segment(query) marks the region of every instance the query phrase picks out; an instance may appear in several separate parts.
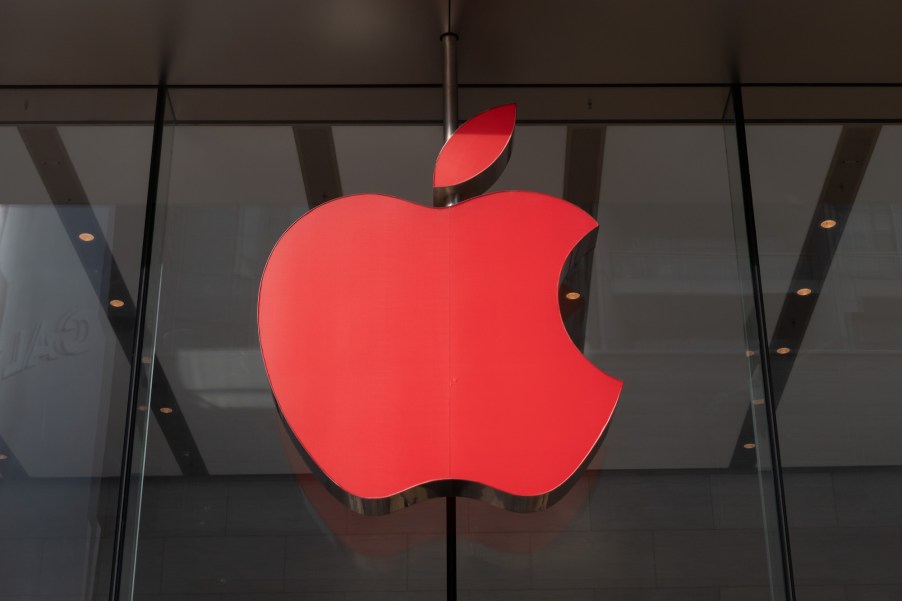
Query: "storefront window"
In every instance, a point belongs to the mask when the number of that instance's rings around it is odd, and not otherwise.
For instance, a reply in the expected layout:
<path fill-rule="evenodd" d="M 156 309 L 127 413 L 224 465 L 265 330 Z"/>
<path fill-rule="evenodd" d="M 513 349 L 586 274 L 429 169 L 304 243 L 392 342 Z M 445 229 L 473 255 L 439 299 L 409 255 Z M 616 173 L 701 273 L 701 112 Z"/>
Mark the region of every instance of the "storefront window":
<path fill-rule="evenodd" d="M 524 173 L 565 173 L 552 192 L 574 202 L 589 202 L 601 226 L 592 262 L 585 328 L 585 355 L 624 383 L 624 389 L 606 438 L 590 470 L 563 502 L 546 513 L 517 516 L 465 500 L 468 522 L 462 526 L 461 584 L 475 599 L 650 599 L 654 598 L 721 599 L 724 594 L 771 600 L 760 485 L 756 469 L 731 469 L 730 462 L 743 417 L 750 406 L 739 271 L 733 228 L 730 185 L 723 127 L 716 125 L 574 125 L 546 128 L 545 139 L 557 132 L 557 145 L 537 138 L 520 161 L 543 157 Z M 597 141 L 595 156 L 572 152 L 587 134 Z M 520 189 L 520 182 L 506 180 L 505 185 Z M 743 443 L 757 443 L 754 435 Z"/>
<path fill-rule="evenodd" d="M 136 298 L 148 184 L 155 90 L 38 90 L 2 90 L 0 137 L 0 597 L 21 599 L 54 598 L 105 598 L 109 592 L 136 310 Z"/>
<path fill-rule="evenodd" d="M 902 478 L 898 402 L 902 269 L 899 249 L 902 136 L 897 88 L 472 86 L 460 89 L 461 119 L 500 104 L 517 102 L 519 115 L 510 164 L 492 190 L 530 190 L 563 198 L 591 214 L 600 225 L 592 252 L 571 257 L 561 285 L 579 294 L 560 302 L 567 334 L 590 362 L 625 383 L 618 407 L 594 459 L 562 500 L 546 511 L 516 514 L 472 499 L 433 499 L 385 516 L 360 516 L 333 497 L 307 464 L 279 415 L 261 357 L 255 310 L 262 271 L 277 238 L 306 211 L 337 197 L 361 193 L 387 194 L 431 207 L 433 166 L 443 142 L 439 87 L 177 87 L 170 88 L 0 89 L 0 600 L 120 598 L 141 600 L 438 599 L 513 599 L 746 601 L 831 600 L 889 599 L 900 593 Z"/>
<path fill-rule="evenodd" d="M 898 354 L 902 346 L 902 332 L 899 328 L 902 287 L 899 244 L 902 183 L 897 165 L 902 152 L 902 129 L 888 121 L 895 119 L 891 104 L 880 101 L 892 90 L 843 89 L 819 90 L 756 90 L 761 99 L 758 115 L 762 123 L 749 125 L 749 149 L 769 333 L 773 353 L 774 383 L 795 579 L 800 598 L 878 599 L 900 594 L 902 549 L 897 530 L 902 523 L 902 450 L 897 443 L 902 428 L 897 399 L 901 386 Z M 806 98 L 817 123 L 773 123 L 797 111 L 799 93 Z"/>
<path fill-rule="evenodd" d="M 347 509 L 324 489 L 296 450 L 275 405 L 261 357 L 257 335 L 256 303 L 262 269 L 277 239 L 290 224 L 312 207 L 340 195 L 373 189 L 431 203 L 431 163 L 442 142 L 439 126 L 395 126 L 249 125 L 241 122 L 227 125 L 174 125 L 162 260 L 162 281 L 157 342 L 158 365 L 150 410 L 157 418 L 150 421 L 139 529 L 136 593 L 173 595 L 240 594 L 291 593 L 301 599 L 312 593 L 345 592 L 368 596 L 377 591 L 444 590 L 444 503 L 436 501 L 385 517 L 363 517 Z M 424 172 L 415 177 L 418 163 Z"/>
<path fill-rule="evenodd" d="M 471 90 L 463 97 L 479 111 L 481 102 L 521 102 L 512 162 L 494 189 L 526 189 L 563 197 L 590 212 L 601 224 L 595 252 L 567 283 L 583 293 L 567 320 L 571 337 L 597 365 L 627 384 L 605 442 L 589 469 L 565 499 L 550 511 L 533 515 L 508 513 L 475 501 L 457 500 L 457 587 L 468 598 L 619 598 L 672 588 L 699 598 L 718 598 L 723 590 L 769 595 L 768 561 L 757 470 L 730 470 L 730 461 L 750 399 L 739 274 L 745 267 L 737 255 L 723 118 L 726 90 L 705 90 L 687 119 L 650 126 L 663 115 L 640 114 L 623 90 L 590 92 L 615 125 L 591 113 L 547 109 L 548 92 Z M 174 123 L 156 356 L 168 387 L 155 386 L 151 410 L 159 414 L 149 430 L 138 551 L 137 593 L 193 595 L 221 593 L 343 594 L 345 598 L 445 598 L 447 562 L 444 500 L 431 501 L 386 517 L 359 517 L 332 498 L 298 456 L 274 406 L 256 340 L 255 302 L 263 265 L 278 236 L 309 208 L 341 195 L 366 192 L 390 194 L 431 206 L 431 171 L 442 142 L 439 124 L 418 122 L 417 90 L 389 114 L 379 107 L 353 115 L 332 106 L 307 115 L 265 90 L 253 103 L 245 90 L 237 102 L 228 90 L 211 90 L 209 111 L 199 90 L 173 90 L 174 113 L 188 116 Z M 285 92 L 304 107 L 304 92 Z"/>

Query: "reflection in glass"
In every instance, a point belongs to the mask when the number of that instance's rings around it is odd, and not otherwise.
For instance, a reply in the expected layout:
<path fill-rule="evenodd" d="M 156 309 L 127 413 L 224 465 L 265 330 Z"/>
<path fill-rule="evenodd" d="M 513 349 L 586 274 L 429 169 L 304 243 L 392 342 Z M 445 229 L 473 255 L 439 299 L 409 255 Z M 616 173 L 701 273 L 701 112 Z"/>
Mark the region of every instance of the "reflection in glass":
<path fill-rule="evenodd" d="M 156 375 L 150 408 L 159 418 L 149 421 L 135 588 L 137 595 L 156 592 L 180 595 L 227 593 L 360 594 L 425 590 L 445 595 L 444 501 L 440 500 L 384 517 L 366 517 L 353 514 L 330 495 L 302 461 L 279 416 L 262 363 L 257 335 L 256 305 L 261 273 L 275 241 L 304 211 L 337 195 L 373 190 L 431 203 L 431 166 L 422 175 L 422 194 L 406 175 L 410 156 L 434 156 L 441 143 L 440 127 L 404 126 L 372 128 L 303 126 L 179 126 L 174 129 L 162 256 L 163 267 L 156 358 L 167 383 L 162 387 Z M 364 132 L 382 141 L 380 153 L 367 155 Z M 323 160 L 321 153 L 334 153 L 335 161 Z"/>
<path fill-rule="evenodd" d="M 569 126 L 543 128 L 559 143 L 532 148 L 520 137 L 508 170 L 540 178 L 543 173 L 564 175 L 552 192 L 594 213 L 600 225 L 587 288 L 583 289 L 588 309 L 583 324 L 586 356 L 625 385 L 603 445 L 585 477 L 559 505 L 540 515 L 511 515 L 464 500 L 459 528 L 460 585 L 473 598 L 653 599 L 668 595 L 686 599 L 771 598 L 760 483 L 755 469 L 731 469 L 731 460 L 744 417 L 750 405 L 745 337 L 738 269 L 748 269 L 736 254 L 724 133 L 722 126 Z M 536 184 L 510 178 L 502 185 L 516 189 Z"/>
<path fill-rule="evenodd" d="M 462 599 L 639 599 L 675 595 L 693 599 L 770 598 L 761 488 L 756 470 L 730 468 L 744 418 L 750 405 L 739 270 L 747 267 L 736 254 L 723 126 L 718 125 L 520 125 L 512 161 L 495 189 L 530 189 L 565 198 L 596 216 L 601 226 L 596 250 L 563 283 L 578 297 L 564 319 L 569 333 L 589 359 L 627 384 L 605 441 L 585 476 L 553 510 L 531 515 L 507 513 L 474 501 L 457 500 L 457 570 Z M 154 382 L 139 533 L 136 593 L 186 596 L 229 595 L 362 598 L 445 598 L 445 503 L 439 499 L 382 518 L 352 514 L 326 491 L 297 454 L 279 418 L 269 390 L 257 342 L 255 306 L 262 266 L 279 235 L 305 211 L 336 196 L 364 192 L 386 193 L 431 205 L 430 177 L 441 142 L 440 126 L 318 124 L 257 126 L 237 125 L 175 125 L 168 191 L 157 353 L 165 384 Z"/>
<path fill-rule="evenodd" d="M 779 427 L 796 584 L 800 593 L 816 590 L 850 599 L 874 599 L 898 594 L 902 581 L 898 567 L 902 559 L 898 528 L 902 523 L 902 447 L 897 443 L 902 432 L 899 398 L 902 382 L 900 375 L 902 280 L 899 246 L 902 182 L 897 164 L 902 153 L 902 127 L 876 124 L 832 125 L 757 125 L 749 127 L 749 144 L 764 283 L 771 337 L 794 336 L 793 352 L 775 362 Z M 799 300 L 794 292 L 802 284 L 813 292 Z"/>
<path fill-rule="evenodd" d="M 150 125 L 53 125 L 54 115 L 46 115 L 46 124 L 0 127 L 0 432 L 0 598 L 104 598 L 108 596 L 122 449 L 124 405 L 127 398 L 130 346 L 134 325 L 134 295 L 136 290 L 151 135 Z M 100 103 L 108 92 L 90 91 Z M 66 121 L 80 118 L 70 111 Z M 70 92 L 58 91 L 59 100 Z"/>

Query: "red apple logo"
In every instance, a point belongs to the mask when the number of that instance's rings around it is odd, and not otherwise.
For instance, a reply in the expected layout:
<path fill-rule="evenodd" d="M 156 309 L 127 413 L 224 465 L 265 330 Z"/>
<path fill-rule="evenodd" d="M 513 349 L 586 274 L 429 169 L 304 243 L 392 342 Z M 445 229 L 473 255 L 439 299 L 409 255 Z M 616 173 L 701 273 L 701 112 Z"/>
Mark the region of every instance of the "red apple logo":
<path fill-rule="evenodd" d="M 262 276 L 258 305 L 259 338 L 268 375 L 280 412 L 314 470 L 338 498 L 359 513 L 383 514 L 435 496 L 466 496 L 517 511 L 543 510 L 564 495 L 590 460 L 615 407 L 622 384 L 594 367 L 570 341 L 560 314 L 558 291 L 561 269 L 574 246 L 598 226 L 588 214 L 564 200 L 533 192 L 505 191 L 472 198 L 449 207 L 430 208 L 388 196 L 369 194 L 342 197 L 314 208 L 292 225 L 275 245 Z M 434 176 L 435 198 L 468 198 L 489 188 L 509 156 L 516 108 L 508 104 L 480 114 L 460 127 L 440 152 Z"/>

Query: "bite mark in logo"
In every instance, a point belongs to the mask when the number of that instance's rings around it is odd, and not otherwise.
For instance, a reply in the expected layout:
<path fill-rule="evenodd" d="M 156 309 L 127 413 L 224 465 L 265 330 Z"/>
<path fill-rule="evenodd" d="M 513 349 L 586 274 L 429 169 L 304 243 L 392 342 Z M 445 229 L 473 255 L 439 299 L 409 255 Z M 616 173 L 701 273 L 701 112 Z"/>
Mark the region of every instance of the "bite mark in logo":
<path fill-rule="evenodd" d="M 337 497 L 358 513 L 383 514 L 435 496 L 466 496 L 519 512 L 545 509 L 565 494 L 594 454 L 623 386 L 590 363 L 572 343 L 561 319 L 558 291 L 561 269 L 574 246 L 598 227 L 592 216 L 562 199 L 527 191 L 504 191 L 476 197 L 494 182 L 510 155 L 516 108 L 509 104 L 482 113 L 461 126 L 441 150 L 434 175 L 435 200 L 466 200 L 448 207 L 430 208 L 389 196 L 365 194 L 342 197 L 312 209 L 288 229 L 275 246 L 263 273 L 258 304 L 259 336 L 269 379 L 281 414 L 313 468 Z"/>

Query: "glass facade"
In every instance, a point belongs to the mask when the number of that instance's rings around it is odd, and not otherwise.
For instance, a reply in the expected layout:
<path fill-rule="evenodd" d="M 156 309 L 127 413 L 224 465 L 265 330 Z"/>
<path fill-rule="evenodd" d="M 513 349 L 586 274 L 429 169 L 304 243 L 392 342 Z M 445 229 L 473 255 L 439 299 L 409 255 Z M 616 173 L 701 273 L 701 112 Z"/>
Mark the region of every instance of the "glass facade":
<path fill-rule="evenodd" d="M 563 198 L 590 213 L 600 224 L 596 246 L 562 282 L 581 296 L 561 303 L 562 318 L 574 342 L 590 361 L 625 384 L 599 453 L 567 496 L 548 511 L 522 515 L 457 498 L 453 521 L 442 498 L 385 516 L 358 516 L 330 495 L 298 452 L 274 404 L 258 345 L 255 305 L 263 267 L 279 235 L 308 210 L 332 198 L 369 191 L 432 206 L 431 173 L 443 141 L 438 87 L 0 89 L 0 599 L 272 600 L 443 599 L 607 600 L 615 601 L 880 600 L 902 596 L 902 417 L 899 413 L 902 274 L 897 238 L 902 237 L 902 140 L 896 88 L 756 87 L 477 87 L 460 90 L 462 119 L 501 103 L 519 104 L 512 162 L 492 190 L 532 190 Z"/>

